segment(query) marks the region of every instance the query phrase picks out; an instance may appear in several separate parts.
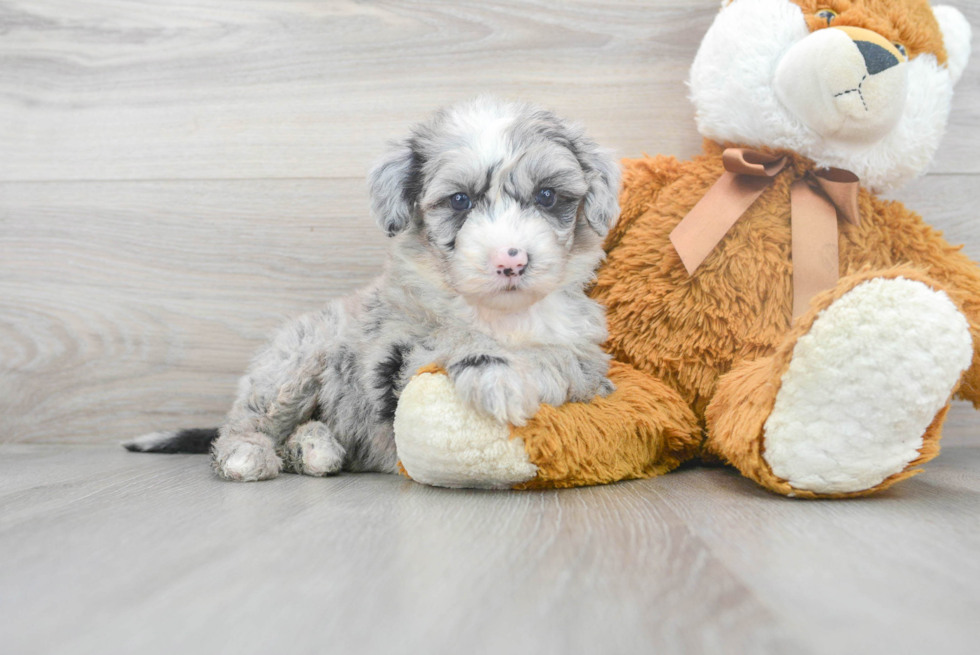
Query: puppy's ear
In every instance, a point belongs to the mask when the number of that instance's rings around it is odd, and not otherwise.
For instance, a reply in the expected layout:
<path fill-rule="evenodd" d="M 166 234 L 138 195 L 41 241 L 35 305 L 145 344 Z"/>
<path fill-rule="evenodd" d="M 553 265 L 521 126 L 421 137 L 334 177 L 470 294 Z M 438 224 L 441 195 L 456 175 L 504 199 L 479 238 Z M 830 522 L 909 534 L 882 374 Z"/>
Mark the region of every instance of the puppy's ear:
<path fill-rule="evenodd" d="M 422 159 L 409 140 L 395 144 L 391 149 L 369 172 L 369 190 L 372 214 L 378 224 L 391 237 L 408 228 L 417 209 L 417 203 L 422 190 Z"/>
<path fill-rule="evenodd" d="M 618 199 L 621 171 L 618 163 L 613 157 L 612 151 L 601 148 L 591 139 L 580 132 L 571 139 L 573 151 L 584 170 L 589 186 L 582 207 L 587 223 L 603 238 L 615 224 L 619 216 L 620 210 Z"/>

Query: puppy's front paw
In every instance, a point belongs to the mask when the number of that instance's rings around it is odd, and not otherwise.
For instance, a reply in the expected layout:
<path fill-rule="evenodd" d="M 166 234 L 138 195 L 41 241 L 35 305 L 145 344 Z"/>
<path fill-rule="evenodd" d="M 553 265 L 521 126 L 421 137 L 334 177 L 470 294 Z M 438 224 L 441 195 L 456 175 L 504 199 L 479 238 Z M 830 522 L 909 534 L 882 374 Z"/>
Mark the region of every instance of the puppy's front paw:
<path fill-rule="evenodd" d="M 505 423 L 522 426 L 537 412 L 540 403 L 538 390 L 503 358 L 481 355 L 464 358 L 450 365 L 448 370 L 459 395 L 471 406 Z"/>
<path fill-rule="evenodd" d="M 282 461 L 276 454 L 269 438 L 258 433 L 238 435 L 220 438 L 213 445 L 213 469 L 223 479 L 246 482 L 263 480 L 277 477 L 282 467 Z"/>
<path fill-rule="evenodd" d="M 604 398 L 607 397 L 611 394 L 616 390 L 616 386 L 612 381 L 605 377 L 603 377 L 602 381 L 601 381 L 597 391 L 597 395 Z"/>

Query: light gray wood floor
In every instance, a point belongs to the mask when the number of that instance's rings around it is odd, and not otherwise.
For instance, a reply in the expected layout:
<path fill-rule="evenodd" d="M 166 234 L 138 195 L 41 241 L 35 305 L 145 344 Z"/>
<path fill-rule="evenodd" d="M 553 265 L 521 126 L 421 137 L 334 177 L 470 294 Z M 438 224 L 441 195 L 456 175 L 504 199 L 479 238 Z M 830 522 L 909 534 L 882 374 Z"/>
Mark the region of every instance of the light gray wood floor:
<path fill-rule="evenodd" d="M 556 492 L 490 492 L 435 489 L 391 475 L 349 475 L 324 480 L 288 475 L 261 484 L 220 482 L 209 473 L 206 456 L 135 455 L 109 446 L 10 445 L 0 446 L 0 636 L 3 653 L 706 653 L 945 653 L 977 653 L 980 624 L 980 446 L 949 446 L 924 474 L 874 499 L 839 502 L 796 501 L 770 495 L 728 469 L 689 469 L 651 480 Z"/>

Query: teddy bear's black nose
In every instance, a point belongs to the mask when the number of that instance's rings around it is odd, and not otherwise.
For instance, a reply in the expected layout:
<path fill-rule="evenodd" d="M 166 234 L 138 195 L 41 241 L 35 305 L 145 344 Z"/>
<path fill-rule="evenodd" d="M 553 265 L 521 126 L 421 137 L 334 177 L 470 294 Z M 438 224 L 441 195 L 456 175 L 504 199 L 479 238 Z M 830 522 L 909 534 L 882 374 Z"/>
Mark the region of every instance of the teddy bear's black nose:
<path fill-rule="evenodd" d="M 880 45 L 867 41 L 861 41 L 859 40 L 854 42 L 860 51 L 865 61 L 867 69 L 869 75 L 874 75 L 895 66 L 899 64 L 899 59 L 886 49 Z"/>

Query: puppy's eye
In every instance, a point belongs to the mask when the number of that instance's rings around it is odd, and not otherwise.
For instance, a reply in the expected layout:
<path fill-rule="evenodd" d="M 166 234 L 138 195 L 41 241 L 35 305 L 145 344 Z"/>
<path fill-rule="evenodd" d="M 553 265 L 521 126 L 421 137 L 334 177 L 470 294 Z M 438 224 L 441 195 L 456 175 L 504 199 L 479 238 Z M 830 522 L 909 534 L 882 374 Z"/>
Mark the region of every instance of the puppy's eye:
<path fill-rule="evenodd" d="M 541 189 L 536 193 L 535 202 L 547 210 L 555 205 L 557 198 L 557 194 L 554 189 L 546 188 L 548 189 Z"/>
<path fill-rule="evenodd" d="M 833 19 L 837 17 L 838 13 L 831 9 L 822 9 L 817 11 L 815 15 L 820 18 L 826 21 L 829 26 L 832 23 Z"/>
<path fill-rule="evenodd" d="M 895 47 L 902 55 L 907 61 L 908 58 L 907 49 L 903 44 L 896 42 L 892 44 L 895 46 Z"/>
<path fill-rule="evenodd" d="M 464 193 L 457 193 L 449 197 L 451 209 L 458 212 L 465 211 L 472 207 L 472 203 L 468 195 Z"/>

